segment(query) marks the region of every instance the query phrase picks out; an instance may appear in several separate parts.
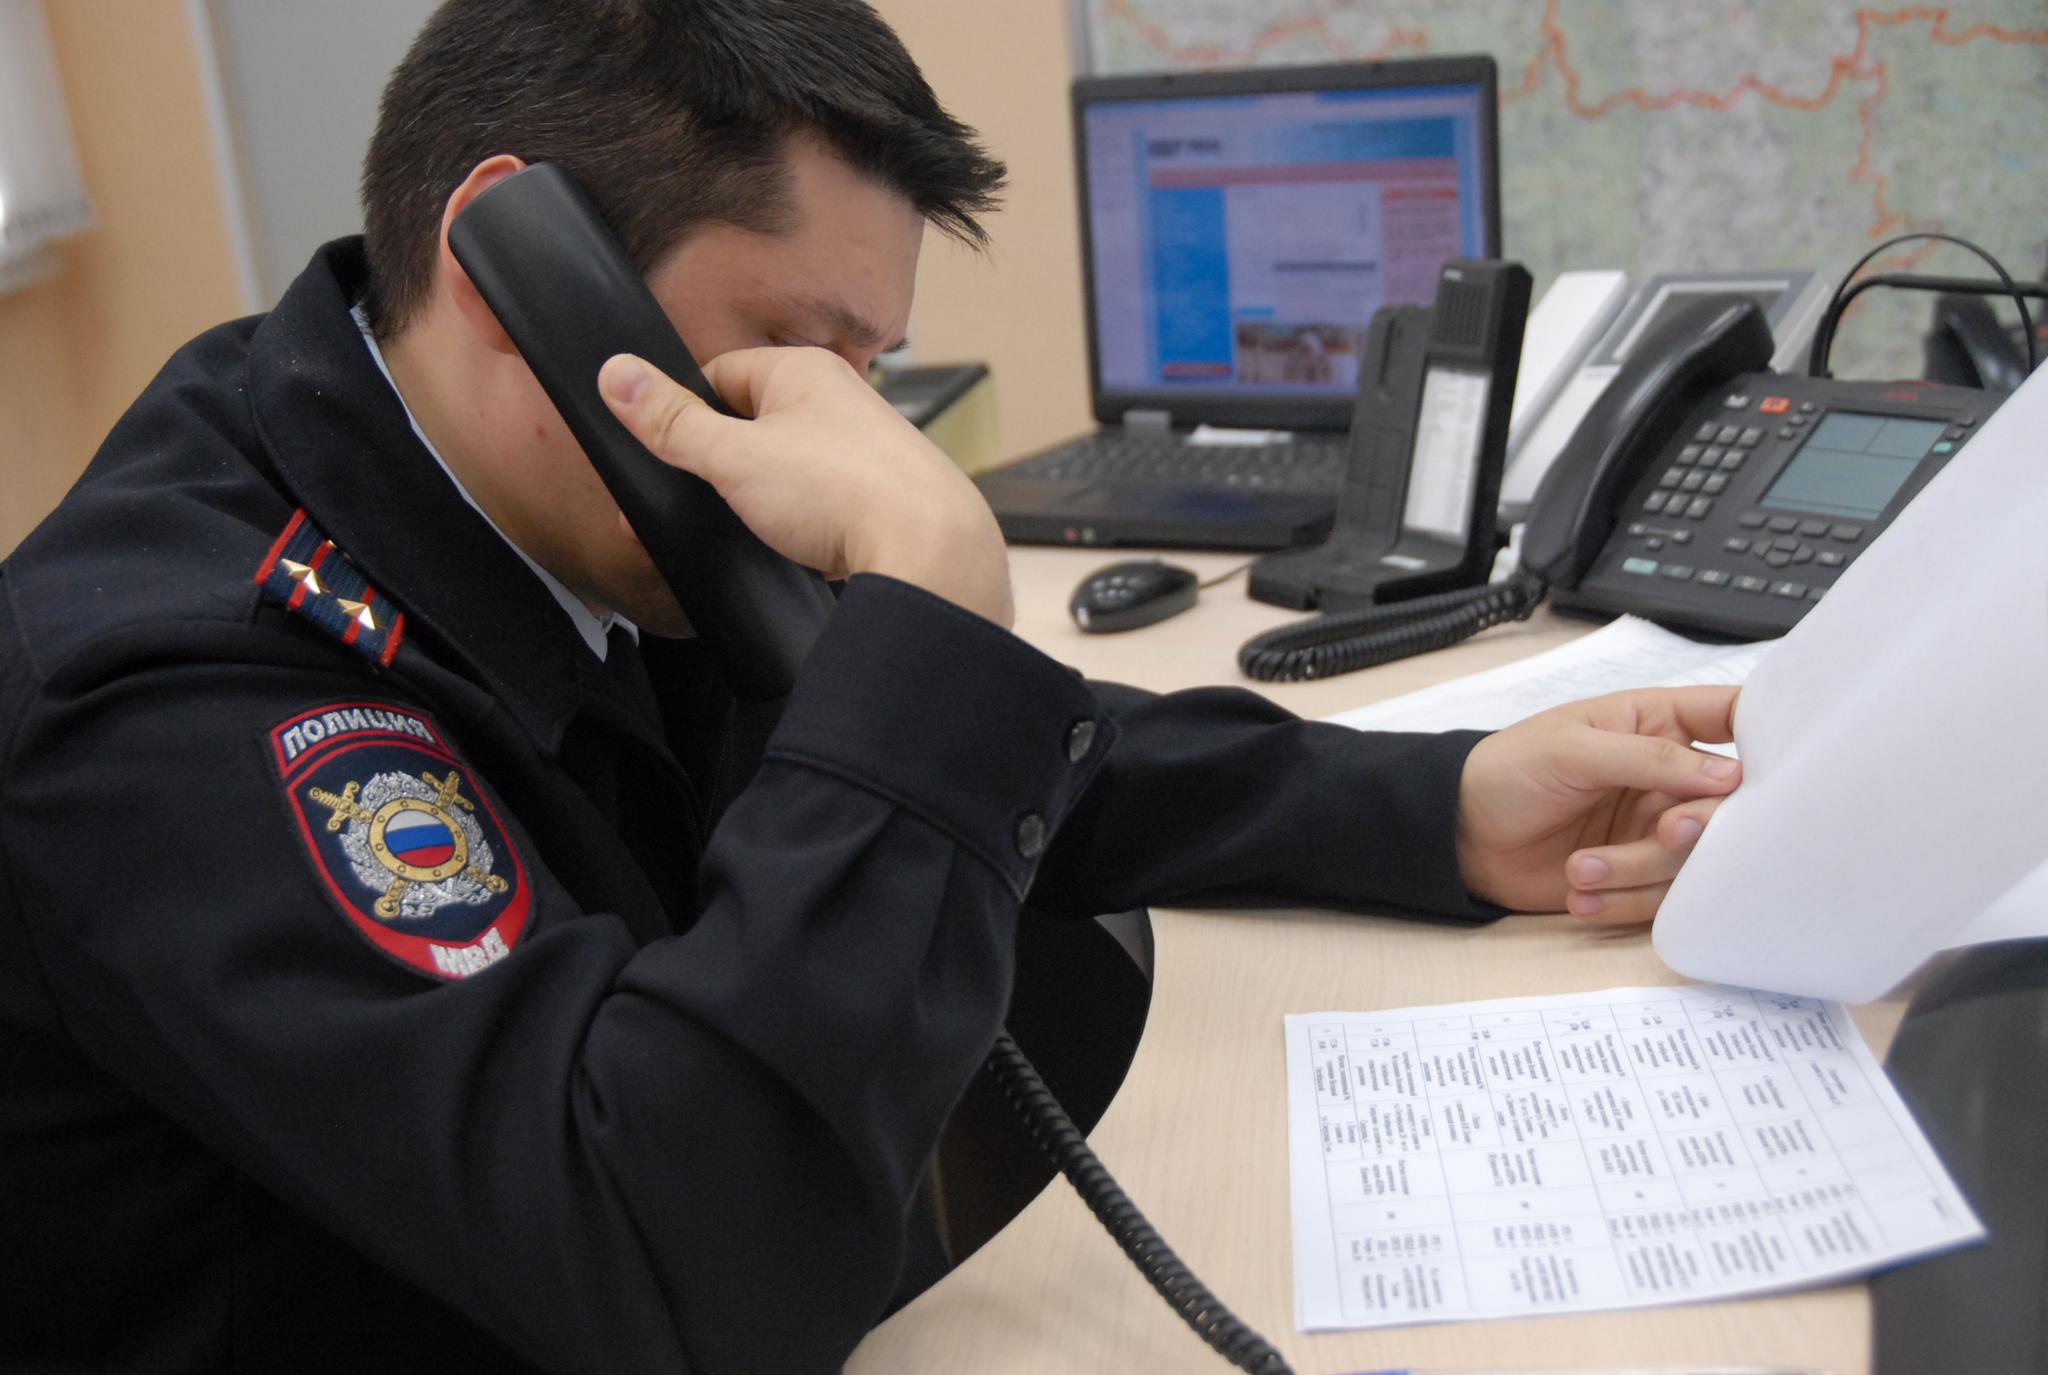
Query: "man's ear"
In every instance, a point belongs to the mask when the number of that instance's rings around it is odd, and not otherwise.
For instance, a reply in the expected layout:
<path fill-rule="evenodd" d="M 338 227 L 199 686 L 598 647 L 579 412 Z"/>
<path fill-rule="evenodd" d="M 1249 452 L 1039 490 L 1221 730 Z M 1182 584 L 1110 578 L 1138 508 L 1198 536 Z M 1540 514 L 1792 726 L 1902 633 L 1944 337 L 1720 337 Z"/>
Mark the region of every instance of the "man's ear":
<path fill-rule="evenodd" d="M 522 160 L 509 154 L 498 154 L 476 165 L 448 198 L 440 226 L 436 270 L 438 283 L 482 344 L 494 351 L 509 354 L 516 351 L 505 331 L 449 248 L 448 230 L 457 215 L 478 195 L 527 166 Z"/>

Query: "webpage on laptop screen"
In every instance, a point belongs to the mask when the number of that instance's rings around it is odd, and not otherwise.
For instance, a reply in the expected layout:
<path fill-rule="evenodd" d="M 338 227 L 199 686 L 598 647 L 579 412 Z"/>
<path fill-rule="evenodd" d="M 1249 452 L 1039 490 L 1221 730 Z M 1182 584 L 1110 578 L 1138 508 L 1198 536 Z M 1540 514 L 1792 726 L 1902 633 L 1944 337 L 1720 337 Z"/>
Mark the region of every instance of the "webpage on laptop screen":
<path fill-rule="evenodd" d="M 1102 386 L 1111 390 L 1348 394 L 1355 390 L 1359 355 L 1368 321 L 1381 304 L 1431 302 L 1442 261 L 1485 251 L 1478 86 L 1385 91 L 1294 93 L 1104 103 L 1084 114 L 1095 317 Z"/>

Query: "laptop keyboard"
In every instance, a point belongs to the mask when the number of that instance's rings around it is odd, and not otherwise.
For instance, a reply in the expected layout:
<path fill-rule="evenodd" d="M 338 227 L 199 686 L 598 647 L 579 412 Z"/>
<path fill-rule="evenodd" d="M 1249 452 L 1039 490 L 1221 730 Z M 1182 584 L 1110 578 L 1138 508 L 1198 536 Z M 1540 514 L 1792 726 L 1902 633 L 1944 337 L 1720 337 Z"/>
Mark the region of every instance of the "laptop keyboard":
<path fill-rule="evenodd" d="M 1164 484 L 1335 496 L 1342 487 L 1349 455 L 1345 439 L 1303 440 L 1271 445 L 1191 445 L 1176 439 L 1097 435 L 1085 437 L 1002 469 L 1004 475 L 1052 481 L 1097 481 L 1121 484 Z"/>

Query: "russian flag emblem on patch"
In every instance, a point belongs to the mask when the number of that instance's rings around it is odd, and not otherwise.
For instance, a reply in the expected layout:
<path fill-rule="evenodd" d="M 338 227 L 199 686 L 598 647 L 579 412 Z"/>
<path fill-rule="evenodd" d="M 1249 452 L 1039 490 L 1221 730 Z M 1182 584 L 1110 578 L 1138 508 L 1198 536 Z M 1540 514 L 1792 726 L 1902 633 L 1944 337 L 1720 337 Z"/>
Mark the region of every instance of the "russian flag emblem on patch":
<path fill-rule="evenodd" d="M 401 963 L 445 981 L 468 978 L 508 955 L 528 926 L 532 908 L 531 884 L 508 833 L 474 776 L 460 763 L 429 719 L 392 704 L 349 702 L 309 709 L 273 727 L 266 741 L 292 818 L 319 880 L 336 907 L 371 945 Z"/>

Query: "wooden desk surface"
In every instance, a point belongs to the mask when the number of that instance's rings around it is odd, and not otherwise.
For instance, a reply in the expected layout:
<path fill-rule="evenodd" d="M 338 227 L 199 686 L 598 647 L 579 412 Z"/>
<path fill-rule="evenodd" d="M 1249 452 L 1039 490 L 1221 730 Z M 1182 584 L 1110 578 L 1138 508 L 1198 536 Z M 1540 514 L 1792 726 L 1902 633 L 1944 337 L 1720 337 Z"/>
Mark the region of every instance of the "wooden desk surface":
<path fill-rule="evenodd" d="M 1278 1347 L 1300 1375 L 1407 1367 L 1783 1364 L 1852 1375 L 1870 1368 L 1867 1289 L 1856 1283 L 1782 1297 L 1614 1313 L 1308 1335 L 1294 1331 L 1282 1020 L 1287 1012 L 1354 1010 L 1683 982 L 1657 959 L 1646 935 L 1598 936 L 1564 917 L 1512 917 L 1478 930 L 1320 913 L 1154 911 L 1155 964 L 1151 1014 L 1128 1078 L 1090 1142 L 1176 1252 L 1237 1314 Z M 851 1372 L 1179 1372 L 1229 1368 L 1167 1310 L 1065 1182 L 1057 1178 L 1019 1217 L 947 1279 L 874 1331 L 848 1364 Z M 1172 621 L 1124 635 L 1082 636 L 1065 616 L 1065 597 L 1080 577 L 1115 556 L 1097 550 L 1015 549 L 1020 634 L 1091 675 L 1162 689 L 1237 681 L 1236 645 L 1291 614 L 1249 602 L 1240 577 L 1204 592 L 1201 606 Z M 1259 687 L 1303 715 L 1325 715 L 1540 652 L 1585 632 L 1585 625 L 1542 613 L 1527 625 L 1499 629 L 1456 649 L 1319 683 Z M 1903 1012 L 1896 1002 L 1855 1009 L 1860 1028 L 1881 1057 Z M 1167 555 L 1209 576 L 1242 561 L 1236 555 Z"/>

